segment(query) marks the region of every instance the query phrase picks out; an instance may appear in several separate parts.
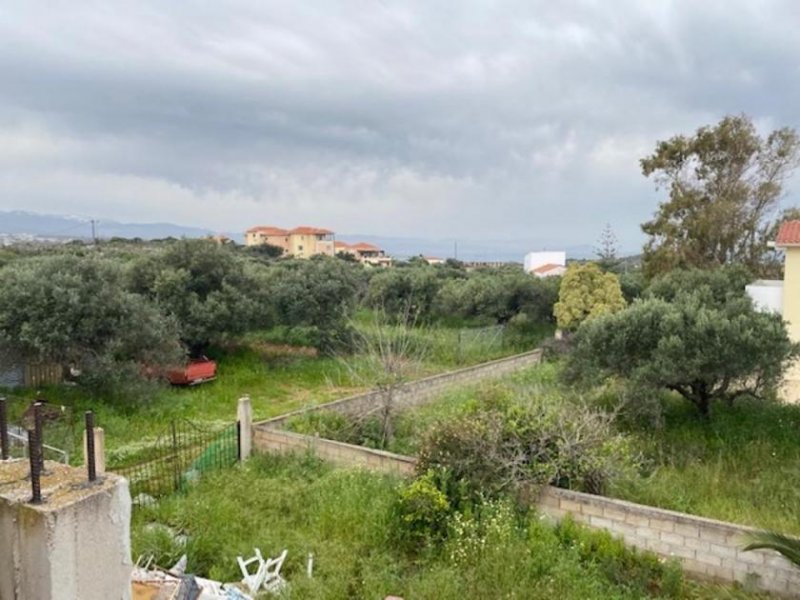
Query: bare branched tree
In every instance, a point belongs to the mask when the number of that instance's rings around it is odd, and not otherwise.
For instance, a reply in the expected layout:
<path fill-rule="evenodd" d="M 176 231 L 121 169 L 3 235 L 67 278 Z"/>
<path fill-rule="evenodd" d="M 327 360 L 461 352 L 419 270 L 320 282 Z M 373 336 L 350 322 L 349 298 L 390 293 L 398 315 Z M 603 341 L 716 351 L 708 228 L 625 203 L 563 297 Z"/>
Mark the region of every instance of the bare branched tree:
<path fill-rule="evenodd" d="M 427 349 L 419 330 L 411 302 L 408 302 L 399 319 L 395 314 L 391 319 L 383 309 L 376 311 L 370 326 L 366 328 L 353 328 L 356 332 L 355 347 L 356 355 L 341 360 L 352 381 L 375 390 L 379 399 L 377 404 L 369 407 L 354 416 L 354 426 L 359 426 L 365 420 L 377 414 L 381 425 L 381 446 L 385 447 L 393 439 L 395 414 L 402 386 L 420 374 Z"/>

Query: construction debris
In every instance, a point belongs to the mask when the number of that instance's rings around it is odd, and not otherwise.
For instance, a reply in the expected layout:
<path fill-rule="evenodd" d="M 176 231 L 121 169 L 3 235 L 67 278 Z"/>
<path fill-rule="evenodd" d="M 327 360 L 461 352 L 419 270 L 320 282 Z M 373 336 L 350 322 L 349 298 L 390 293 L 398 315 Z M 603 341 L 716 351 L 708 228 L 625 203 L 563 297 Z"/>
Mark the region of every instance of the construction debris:
<path fill-rule="evenodd" d="M 186 554 L 182 555 L 173 567 L 167 570 L 154 565 L 153 557 L 146 559 L 140 556 L 131 575 L 133 600 L 250 600 L 262 590 L 271 593 L 278 593 L 286 587 L 287 581 L 279 574 L 288 551 L 284 550 L 277 558 L 264 559 L 259 548 L 255 548 L 255 555 L 247 560 L 238 555 L 237 560 L 243 577 L 241 584 L 233 583 L 223 583 L 185 573 L 189 559 Z M 313 567 L 313 555 L 308 555 L 307 572 L 310 578 Z M 240 586 L 245 587 L 252 596 L 245 593 Z M 253 564 L 256 568 L 251 571 Z"/>
<path fill-rule="evenodd" d="M 131 581 L 133 600 L 253 600 L 253 598 L 245 593 L 234 584 L 227 584 L 183 573 L 186 567 L 186 557 L 184 554 L 173 569 L 175 570 L 166 570 L 154 565 L 152 557 L 145 561 L 141 557 L 133 570 Z"/>

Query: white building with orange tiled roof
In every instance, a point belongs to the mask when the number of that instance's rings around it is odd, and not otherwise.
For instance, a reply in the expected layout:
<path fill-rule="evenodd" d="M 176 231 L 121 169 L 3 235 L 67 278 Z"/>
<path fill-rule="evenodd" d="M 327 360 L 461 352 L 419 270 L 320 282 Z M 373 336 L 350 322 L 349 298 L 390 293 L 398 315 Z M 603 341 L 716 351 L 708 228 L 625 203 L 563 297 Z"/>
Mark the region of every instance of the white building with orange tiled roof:
<path fill-rule="evenodd" d="M 566 269 L 566 251 L 541 251 L 527 253 L 524 259 L 524 269 L 526 273 L 530 273 L 540 277 L 563 275 Z"/>

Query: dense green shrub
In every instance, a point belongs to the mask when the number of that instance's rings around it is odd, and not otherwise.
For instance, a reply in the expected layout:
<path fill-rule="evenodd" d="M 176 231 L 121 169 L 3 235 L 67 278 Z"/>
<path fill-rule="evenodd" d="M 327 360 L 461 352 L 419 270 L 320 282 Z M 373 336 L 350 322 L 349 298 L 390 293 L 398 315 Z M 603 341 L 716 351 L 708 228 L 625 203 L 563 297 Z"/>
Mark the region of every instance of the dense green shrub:
<path fill-rule="evenodd" d="M 472 321 L 483 320 L 489 323 L 507 323 L 519 315 L 531 322 L 553 322 L 553 306 L 557 299 L 559 278 L 536 278 L 518 269 L 505 268 L 478 271 L 465 278 L 447 280 L 436 296 L 434 311 L 440 319 L 447 319 L 455 316 Z"/>
<path fill-rule="evenodd" d="M 635 271 L 624 272 L 619 274 L 620 287 L 627 304 L 631 303 L 642 296 L 645 288 L 645 280 L 644 275 L 641 270 L 633 270 Z"/>
<path fill-rule="evenodd" d="M 636 463 L 624 438 L 611 430 L 611 416 L 569 403 L 561 404 L 538 402 L 534 399 L 525 403 L 515 401 L 504 407 L 480 406 L 475 412 L 438 423 L 424 435 L 418 455 L 417 472 L 447 473 L 440 483 L 454 506 L 484 498 L 495 498 L 506 493 L 518 495 L 527 493 L 530 487 L 547 484 L 594 493 L 602 493 L 611 479 L 629 471 Z"/>
<path fill-rule="evenodd" d="M 383 270 L 372 276 L 365 301 L 367 306 L 381 310 L 386 314 L 405 321 L 424 322 L 431 318 L 434 300 L 442 284 L 443 279 L 438 276 L 435 266 L 418 266 Z"/>
<path fill-rule="evenodd" d="M 612 273 L 604 273 L 597 264 L 591 263 L 570 265 L 560 284 L 558 299 L 553 309 L 559 328 L 573 331 L 585 321 L 602 315 L 614 313 L 624 308 L 626 303 L 622 293 L 618 277 Z"/>
<path fill-rule="evenodd" d="M 451 514 L 451 507 L 446 495 L 437 486 L 433 471 L 418 477 L 400 488 L 393 518 L 394 536 L 408 551 L 414 553 L 443 541 L 447 533 L 448 519 Z"/>

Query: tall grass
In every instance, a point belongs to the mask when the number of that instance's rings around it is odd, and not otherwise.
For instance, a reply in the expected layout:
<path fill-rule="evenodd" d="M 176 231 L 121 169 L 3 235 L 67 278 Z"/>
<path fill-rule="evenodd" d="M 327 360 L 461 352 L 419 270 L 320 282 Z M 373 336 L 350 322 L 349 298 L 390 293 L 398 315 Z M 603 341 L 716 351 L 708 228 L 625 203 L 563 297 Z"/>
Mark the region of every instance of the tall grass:
<path fill-rule="evenodd" d="M 468 515 L 459 521 L 444 548 L 424 548 L 410 557 L 392 541 L 392 517 L 399 479 L 358 471 L 334 470 L 307 457 L 292 458 L 260 456 L 235 469 L 206 477 L 186 494 L 166 498 L 155 507 L 138 509 L 133 524 L 133 553 L 154 555 L 158 563 L 168 566 L 186 551 L 189 571 L 225 581 L 241 579 L 235 556 L 250 556 L 256 546 L 267 556 L 289 549 L 282 574 L 289 580 L 291 598 L 341 599 L 382 598 L 390 593 L 413 599 L 532 598 L 629 599 L 651 597 L 686 598 L 744 598 L 748 595 L 719 587 L 700 587 L 684 582 L 674 566 L 665 566 L 653 557 L 630 552 L 607 535 L 591 533 L 569 523 L 556 529 L 532 515 L 517 515 L 508 511 L 493 511 L 478 523 Z M 307 554 L 314 554 L 314 579 L 305 576 Z M 175 539 L 176 535 L 187 536 L 184 545 Z M 469 548 L 470 552 L 453 552 L 459 548 Z"/>
<path fill-rule="evenodd" d="M 10 400 L 12 421 L 25 411 L 39 391 L 50 402 L 72 408 L 74 438 L 70 450 L 80 449 L 83 411 L 94 410 L 97 424 L 105 429 L 109 464 L 132 460 L 167 432 L 169 422 L 174 419 L 188 419 L 212 427 L 235 420 L 237 399 L 246 394 L 250 396 L 255 419 L 264 419 L 300 408 L 325 402 L 364 390 L 369 383 L 354 379 L 352 365 L 363 359 L 356 354 L 339 358 L 320 356 L 306 348 L 275 346 L 274 342 L 298 341 L 290 336 L 302 334 L 284 330 L 258 333 L 224 349 L 212 348 L 208 354 L 219 362 L 217 380 L 192 388 L 155 387 L 150 396 L 125 404 L 101 397 L 88 397 L 80 387 L 53 386 L 40 389 L 14 390 L 6 393 Z M 502 336 L 493 336 L 491 343 L 481 343 L 481 335 L 471 336 L 445 326 L 413 329 L 414 343 L 425 350 L 418 374 L 422 376 L 511 354 L 523 348 L 504 344 Z M 368 313 L 355 322 L 368 330 Z M 81 462 L 80 452 L 74 452 L 72 462 Z"/>
<path fill-rule="evenodd" d="M 324 402 L 358 391 L 336 359 L 262 351 L 245 346 L 211 354 L 220 359 L 217 380 L 190 388 L 158 387 L 153 396 L 137 403 L 125 404 L 105 402 L 102 398 L 88 398 L 78 387 L 54 386 L 40 390 L 47 401 L 71 407 L 75 425 L 75 447 L 80 448 L 83 411 L 92 409 L 95 413 L 97 425 L 105 430 L 109 462 L 113 467 L 118 455 L 128 457 L 151 444 L 161 435 L 166 433 L 170 421 L 174 419 L 189 419 L 212 427 L 236 419 L 237 399 L 246 394 L 250 395 L 255 419 L 265 419 L 305 406 Z M 12 420 L 16 419 L 30 404 L 36 395 L 35 389 L 9 392 Z"/>
<path fill-rule="evenodd" d="M 800 406 L 740 400 L 732 406 L 717 404 L 710 420 L 700 419 L 694 407 L 679 398 L 667 395 L 661 399 L 664 412 L 663 423 L 659 428 L 623 420 L 617 426 L 628 439 L 634 454 L 640 456 L 641 467 L 635 476 L 612 481 L 609 495 L 635 502 L 788 533 L 800 534 Z M 437 401 L 398 415 L 395 426 L 395 436 L 386 449 L 403 454 L 415 455 L 422 435 L 438 423 L 469 414 L 482 404 L 507 401 L 534 395 L 547 402 L 572 402 L 578 397 L 575 391 L 562 387 L 558 379 L 559 366 L 551 363 L 529 368 L 494 382 L 468 386 L 445 393 Z M 318 416 L 292 423 L 296 430 L 372 446 L 377 445 L 369 423 L 361 423 L 358 429 L 343 418 Z M 608 403 L 609 391 L 594 394 L 603 402 Z M 583 401 L 593 401 L 591 392 Z"/>
<path fill-rule="evenodd" d="M 648 468 L 640 478 L 618 484 L 612 493 L 622 498 L 642 503 L 789 533 L 800 534 L 800 406 L 739 400 L 733 406 L 717 405 L 710 420 L 698 419 L 695 409 L 678 398 L 668 397 L 663 400 L 665 422 L 663 428 L 655 430 L 628 428 L 648 460 Z"/>

